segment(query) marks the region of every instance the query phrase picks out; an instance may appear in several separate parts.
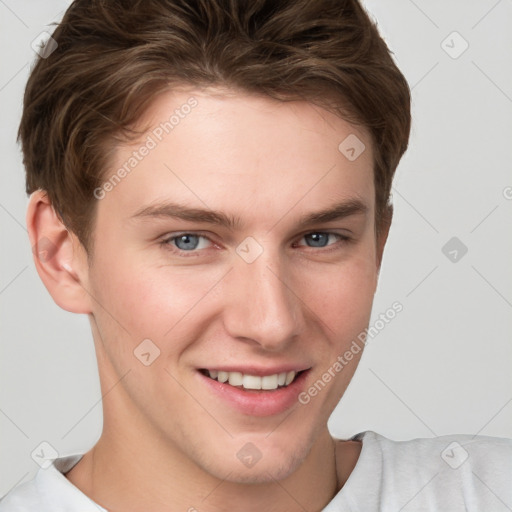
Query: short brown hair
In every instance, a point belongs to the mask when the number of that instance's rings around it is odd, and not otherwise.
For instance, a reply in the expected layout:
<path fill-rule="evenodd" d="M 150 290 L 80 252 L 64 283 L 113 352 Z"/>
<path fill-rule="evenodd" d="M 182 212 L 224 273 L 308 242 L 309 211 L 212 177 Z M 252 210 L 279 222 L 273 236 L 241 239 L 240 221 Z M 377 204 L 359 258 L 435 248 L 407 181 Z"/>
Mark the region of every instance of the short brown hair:
<path fill-rule="evenodd" d="M 394 172 L 408 144 L 410 128 L 410 90 L 404 77 L 395 64 L 374 23 L 356 0 L 74 0 L 53 34 L 58 46 L 47 58 L 39 57 L 26 86 L 23 114 L 19 130 L 26 171 L 26 191 L 45 190 L 58 215 L 89 253 L 97 200 L 92 192 L 101 184 L 116 141 L 127 140 L 132 127 L 159 93 L 177 85 L 204 87 L 221 85 L 237 90 L 264 95 L 283 101 L 305 99 L 368 129 L 371 135 L 374 149 L 374 179 L 376 191 L 376 226 L 378 231 L 389 209 L 389 198 Z"/>

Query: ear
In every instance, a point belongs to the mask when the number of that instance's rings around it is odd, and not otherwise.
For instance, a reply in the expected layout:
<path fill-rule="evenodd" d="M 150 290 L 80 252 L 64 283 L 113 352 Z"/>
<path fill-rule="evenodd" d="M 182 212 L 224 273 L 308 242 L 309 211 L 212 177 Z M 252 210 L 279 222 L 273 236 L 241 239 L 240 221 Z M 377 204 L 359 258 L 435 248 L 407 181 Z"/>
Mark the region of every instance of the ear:
<path fill-rule="evenodd" d="M 389 203 L 386 207 L 385 212 L 382 219 L 380 219 L 381 224 L 380 229 L 376 237 L 376 253 L 377 273 L 380 273 L 381 264 L 385 245 L 388 237 L 393 215 L 393 205 Z"/>
<path fill-rule="evenodd" d="M 36 269 L 40 277 L 56 304 L 68 312 L 91 314 L 91 301 L 87 286 L 88 264 L 85 250 L 75 235 L 69 232 L 56 213 L 48 198 L 47 193 L 43 190 L 38 190 L 30 196 L 27 210 L 26 221 Z"/>

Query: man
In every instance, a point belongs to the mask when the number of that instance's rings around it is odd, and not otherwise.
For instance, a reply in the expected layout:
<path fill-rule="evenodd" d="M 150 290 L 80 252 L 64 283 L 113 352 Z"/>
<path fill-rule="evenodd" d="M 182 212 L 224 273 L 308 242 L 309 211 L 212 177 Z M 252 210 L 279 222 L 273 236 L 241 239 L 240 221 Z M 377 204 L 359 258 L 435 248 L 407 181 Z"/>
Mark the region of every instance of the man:
<path fill-rule="evenodd" d="M 60 458 L 0 501 L 0 510 L 77 511 L 243 511 L 426 510 L 494 510 L 511 504 L 512 440 L 459 435 L 397 443 L 369 430 L 347 440 L 332 439 L 326 424 L 354 374 L 361 356 L 392 212 L 389 196 L 394 171 L 407 147 L 410 127 L 410 90 L 372 22 L 356 1 L 150 1 L 138 2 L 78 0 L 71 5 L 53 36 L 58 46 L 37 63 L 28 82 L 20 131 L 30 196 L 27 223 L 37 271 L 56 303 L 66 310 L 89 316 L 96 351 L 103 398 L 103 433 L 91 451 Z M 439 454 L 448 446 L 445 457 L 458 462 L 449 466 Z"/>

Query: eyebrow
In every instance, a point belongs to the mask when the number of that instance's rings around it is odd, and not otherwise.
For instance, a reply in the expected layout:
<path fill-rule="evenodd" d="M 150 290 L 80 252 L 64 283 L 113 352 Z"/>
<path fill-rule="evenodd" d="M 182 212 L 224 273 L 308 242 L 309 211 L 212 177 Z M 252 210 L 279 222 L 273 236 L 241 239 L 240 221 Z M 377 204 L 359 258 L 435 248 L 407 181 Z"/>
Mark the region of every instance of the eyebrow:
<path fill-rule="evenodd" d="M 192 208 L 173 202 L 168 201 L 158 202 L 158 203 L 146 206 L 137 211 L 131 218 L 134 219 L 157 218 L 165 218 L 169 217 L 197 223 L 205 223 L 222 226 L 230 230 L 242 229 L 243 224 L 242 219 L 237 216 L 232 216 L 220 211 L 215 211 L 210 209 Z M 351 216 L 365 214 L 368 212 L 368 206 L 359 199 L 350 199 L 333 205 L 322 210 L 303 215 L 299 220 L 299 226 L 303 227 L 314 224 L 325 223 L 342 219 Z"/>

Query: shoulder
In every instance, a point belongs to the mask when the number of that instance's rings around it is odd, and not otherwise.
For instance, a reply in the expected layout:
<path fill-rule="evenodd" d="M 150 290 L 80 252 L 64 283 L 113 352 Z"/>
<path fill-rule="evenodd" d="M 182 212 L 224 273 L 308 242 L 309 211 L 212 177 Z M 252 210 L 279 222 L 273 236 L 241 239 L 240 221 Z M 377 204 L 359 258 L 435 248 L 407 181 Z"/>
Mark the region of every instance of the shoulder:
<path fill-rule="evenodd" d="M 369 486 L 378 503 L 404 510 L 512 510 L 512 439 L 464 434 L 445 435 L 432 438 L 417 438 L 405 441 L 395 441 L 373 431 L 367 431 L 353 437 L 363 442 L 361 454 L 353 474 L 347 482 L 347 492 L 363 498 L 363 490 L 367 495 Z"/>
<path fill-rule="evenodd" d="M 18 486 L 13 489 L 6 495 L 0 499 L 0 512 L 20 511 L 21 512 L 38 510 L 38 506 L 40 505 L 41 498 L 36 487 L 35 478 L 33 479 Z"/>
<path fill-rule="evenodd" d="M 40 468 L 34 477 L 29 481 L 17 486 L 0 500 L 0 512 L 71 512 L 75 511 L 86 512 L 96 512 L 105 510 L 92 501 L 68 480 L 64 475 L 69 470 L 80 460 L 83 454 L 75 454 L 56 459 L 46 468 Z"/>
<path fill-rule="evenodd" d="M 507 475 L 509 484 L 512 480 L 512 439 L 486 436 L 477 436 L 465 434 L 453 434 L 430 438 L 417 438 L 405 441 L 393 441 L 375 433 L 375 442 L 382 452 L 385 465 L 393 468 L 408 467 L 410 471 L 416 471 L 415 466 L 423 468 L 430 468 L 432 474 L 441 474 L 452 481 L 466 482 L 476 479 L 490 479 L 494 481 L 499 480 L 502 475 Z"/>
<path fill-rule="evenodd" d="M 444 461 L 450 468 L 455 469 L 466 463 L 474 467 L 484 467 L 490 464 L 495 466 L 498 462 L 510 467 L 512 463 L 512 439 L 506 438 L 464 434 L 452 434 L 429 438 L 416 438 L 404 441 L 396 441 L 371 431 L 367 431 L 364 435 L 365 441 L 369 442 L 382 451 L 389 462 L 396 460 L 424 458 Z"/>

